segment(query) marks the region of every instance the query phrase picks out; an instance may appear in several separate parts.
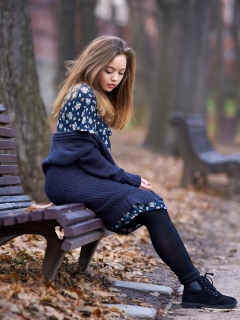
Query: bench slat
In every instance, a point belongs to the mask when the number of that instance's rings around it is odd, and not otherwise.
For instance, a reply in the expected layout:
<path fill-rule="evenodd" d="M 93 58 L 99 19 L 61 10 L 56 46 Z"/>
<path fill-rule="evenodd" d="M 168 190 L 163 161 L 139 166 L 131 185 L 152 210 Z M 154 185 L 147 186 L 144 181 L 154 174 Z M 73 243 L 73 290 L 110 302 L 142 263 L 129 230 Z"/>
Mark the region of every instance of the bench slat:
<path fill-rule="evenodd" d="M 96 218 L 96 219 L 89 220 L 78 224 L 75 224 L 71 226 L 64 228 L 64 235 L 66 238 L 71 237 L 77 236 L 77 235 L 86 233 L 87 232 L 100 228 L 104 226 L 102 221 L 100 218 Z"/>
<path fill-rule="evenodd" d="M 25 208 L 29 207 L 31 203 L 29 202 L 15 202 L 17 203 L 11 202 L 13 203 L 4 203 L 0 204 L 0 216 L 2 213 L 2 211 L 6 212 L 8 210 L 10 212 L 15 209 L 24 208 Z"/>
<path fill-rule="evenodd" d="M 6 110 L 5 106 L 1 104 L 0 105 L 0 114 L 5 112 Z"/>
<path fill-rule="evenodd" d="M 12 226 L 17 224 L 17 215 L 22 214 L 20 215 L 24 215 L 23 209 L 21 209 L 21 211 L 14 213 L 15 212 L 9 213 L 9 214 L 2 217 L 1 216 L 1 221 L 3 226 Z M 27 218 L 27 214 L 25 214 L 26 216 Z M 28 220 L 29 219 L 25 220 L 28 221 Z"/>
<path fill-rule="evenodd" d="M 111 234 L 111 232 L 103 228 L 103 229 L 91 231 L 91 232 L 75 237 L 71 238 L 65 238 L 61 246 L 61 249 L 65 251 L 69 251 L 77 248 L 87 244 L 98 240 L 106 236 Z"/>
<path fill-rule="evenodd" d="M 15 136 L 15 130 L 10 128 L 0 127 L 0 137 L 9 138 L 14 138 Z"/>
<path fill-rule="evenodd" d="M 0 165 L 0 174 L 14 174 L 18 173 L 18 166 L 16 165 Z"/>
<path fill-rule="evenodd" d="M 12 196 L 0 196 L 0 205 L 1 203 L 18 202 L 27 202 L 27 201 L 31 202 L 31 200 L 29 196 L 24 195 L 16 196 L 18 195 L 14 196 L 16 195 Z"/>
<path fill-rule="evenodd" d="M 0 114 L 0 123 L 1 125 L 10 124 L 11 120 L 10 122 L 10 117 L 7 115 Z"/>
<path fill-rule="evenodd" d="M 16 209 L 9 211 L 10 210 L 2 211 L 0 213 L 0 219 L 4 218 L 4 216 L 9 214 L 11 211 L 13 214 L 13 211 L 15 215 L 16 214 L 20 212 L 23 212 L 25 208 L 19 208 L 21 209 Z"/>
<path fill-rule="evenodd" d="M 42 221 L 43 219 L 43 210 L 41 210 L 30 212 L 25 212 L 24 210 L 28 207 L 29 207 L 31 203 L 27 203 L 20 209 L 21 208 L 13 210 L 8 212 L 8 211 L 3 214 L 0 211 L 0 226 L 11 226 L 24 223 Z M 56 224 L 57 226 L 57 221 Z"/>
<path fill-rule="evenodd" d="M 21 224 L 29 222 L 31 222 L 31 218 L 29 214 L 29 212 L 24 212 L 24 208 L 22 212 L 15 213 L 14 224 Z"/>
<path fill-rule="evenodd" d="M 17 195 L 23 194 L 24 192 L 22 187 L 20 186 L 11 186 L 9 187 L 1 187 L 0 190 L 0 196 Z"/>
<path fill-rule="evenodd" d="M 13 212 L 12 215 L 9 215 L 1 218 L 1 225 L 8 226 L 26 223 L 29 222 L 38 222 L 43 220 L 43 210 L 41 211 L 28 212 L 24 212 L 24 209 L 18 209 L 18 210 Z"/>
<path fill-rule="evenodd" d="M 88 209 L 89 210 L 84 210 L 63 214 L 58 217 L 57 220 L 62 227 L 64 227 L 77 223 L 91 219 L 96 217 L 96 215 L 93 211 Z"/>
<path fill-rule="evenodd" d="M 52 207 L 48 208 L 44 210 L 44 220 L 49 220 L 56 219 L 62 214 L 66 213 L 70 213 L 76 211 L 84 210 L 85 209 L 85 205 L 82 203 L 77 203 L 79 204 L 73 203 L 71 204 L 69 204 Z"/>
<path fill-rule="evenodd" d="M 5 217 L 9 215 L 9 211 L 8 210 L 4 212 L 4 211 L 1 212 L 0 217 L 0 226 L 3 226 L 4 225 L 4 221 L 3 223 Z M 16 209 L 14 210 L 14 214 L 16 215 L 23 212 L 24 209 L 20 208 L 22 209 Z M 13 215 L 13 210 L 12 213 Z"/>
<path fill-rule="evenodd" d="M 0 186 L 5 186 L 12 185 L 21 184 L 21 180 L 19 176 L 8 176 L 4 177 L 0 177 Z"/>
<path fill-rule="evenodd" d="M 0 154 L 0 163 L 16 163 L 17 161 L 17 155 L 13 154 Z"/>
<path fill-rule="evenodd" d="M 15 149 L 16 145 L 14 140 L 0 140 L 0 149 L 3 150 L 11 150 Z"/>
<path fill-rule="evenodd" d="M 1 211 L 0 213 L 1 221 L 1 225 L 6 226 L 12 226 L 29 222 L 31 222 L 35 221 L 35 222 L 44 220 L 43 219 L 43 211 L 35 211 L 33 216 L 32 212 L 24 212 L 24 207 L 21 209 L 19 209 L 8 214 L 2 217 L 1 216 Z M 28 203 L 27 208 L 29 205 Z"/>
<path fill-rule="evenodd" d="M 40 210 L 36 211 L 30 212 L 28 214 L 30 221 L 34 222 L 35 221 L 39 221 L 43 220 L 43 218 L 44 210 Z"/>

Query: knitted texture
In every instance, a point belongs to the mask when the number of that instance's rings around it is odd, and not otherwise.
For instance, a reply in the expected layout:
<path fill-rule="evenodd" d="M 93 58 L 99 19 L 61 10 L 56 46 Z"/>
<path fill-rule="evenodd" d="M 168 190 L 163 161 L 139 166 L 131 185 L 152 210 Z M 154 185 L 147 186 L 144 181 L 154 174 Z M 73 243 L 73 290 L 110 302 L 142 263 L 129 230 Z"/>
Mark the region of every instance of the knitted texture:
<path fill-rule="evenodd" d="M 42 168 L 45 175 L 45 191 L 50 201 L 57 205 L 83 202 L 87 207 L 91 209 L 100 217 L 107 228 L 109 228 L 116 224 L 134 204 L 146 204 L 160 197 L 153 192 L 140 189 L 141 180 L 140 176 L 129 173 L 118 167 L 115 163 L 110 153 L 99 137 L 95 134 L 81 131 L 71 131 L 67 132 L 54 133 L 52 140 L 52 144 L 49 156 L 42 162 Z"/>

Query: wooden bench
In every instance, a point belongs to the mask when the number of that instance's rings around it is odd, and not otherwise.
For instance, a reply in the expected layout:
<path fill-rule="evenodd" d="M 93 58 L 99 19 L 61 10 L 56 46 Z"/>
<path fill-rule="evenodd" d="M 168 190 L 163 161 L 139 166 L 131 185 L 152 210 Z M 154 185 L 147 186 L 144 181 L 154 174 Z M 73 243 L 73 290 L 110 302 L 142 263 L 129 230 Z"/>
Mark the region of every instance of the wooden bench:
<path fill-rule="evenodd" d="M 181 184 L 182 188 L 190 184 L 197 184 L 200 179 L 203 183 L 207 183 L 207 174 L 218 174 L 223 173 L 227 175 L 229 179 L 229 187 L 230 193 L 236 192 L 239 186 L 240 176 L 240 154 L 223 154 L 215 150 L 208 138 L 207 133 L 206 123 L 203 118 L 197 115 L 191 115 L 187 118 L 182 112 L 171 112 L 169 119 L 169 123 L 173 126 L 177 128 L 177 137 L 180 156 L 183 158 L 184 166 Z"/>
<path fill-rule="evenodd" d="M 111 234 L 111 232 L 105 229 L 101 219 L 96 217 L 94 212 L 85 208 L 82 203 L 48 207 L 34 211 L 30 210 L 31 204 L 31 200 L 28 195 L 23 195 L 23 189 L 21 185 L 21 181 L 18 175 L 17 155 L 13 154 L 15 147 L 15 130 L 6 126 L 10 124 L 10 117 L 3 114 L 6 110 L 4 106 L 0 104 L 0 246 L 14 238 L 24 234 L 36 234 L 41 235 L 46 238 L 47 244 L 42 269 L 42 273 L 47 281 L 53 279 L 63 259 L 66 252 L 81 247 L 79 262 L 84 272 L 88 267 L 100 241 L 100 239 Z M 60 228 L 64 237 L 59 237 L 56 232 L 56 227 Z"/>

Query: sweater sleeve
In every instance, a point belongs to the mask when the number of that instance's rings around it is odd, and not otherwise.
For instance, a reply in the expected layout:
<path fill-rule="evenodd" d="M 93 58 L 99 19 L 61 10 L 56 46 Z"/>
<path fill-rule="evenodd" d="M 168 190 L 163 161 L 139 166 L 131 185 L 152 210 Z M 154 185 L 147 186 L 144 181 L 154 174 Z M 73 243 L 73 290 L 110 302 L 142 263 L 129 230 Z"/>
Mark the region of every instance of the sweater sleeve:
<path fill-rule="evenodd" d="M 84 153 L 82 153 L 80 158 L 78 161 L 78 165 L 88 173 L 99 177 L 113 180 L 120 183 L 132 185 L 138 187 L 141 185 L 141 177 L 138 175 L 132 174 L 125 171 L 121 168 L 114 164 L 109 161 L 104 157 L 102 155 L 98 148 L 95 147 L 94 144 L 89 144 L 84 146 Z"/>

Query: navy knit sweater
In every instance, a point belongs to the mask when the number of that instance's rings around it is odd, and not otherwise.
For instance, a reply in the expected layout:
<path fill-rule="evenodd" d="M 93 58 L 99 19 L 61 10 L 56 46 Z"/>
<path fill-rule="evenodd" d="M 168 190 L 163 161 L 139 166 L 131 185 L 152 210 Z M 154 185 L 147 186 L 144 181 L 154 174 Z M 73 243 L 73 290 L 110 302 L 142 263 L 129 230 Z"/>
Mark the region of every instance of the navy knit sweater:
<path fill-rule="evenodd" d="M 83 202 L 86 206 L 94 211 L 98 216 L 102 218 L 105 225 L 108 228 L 116 224 L 116 222 L 122 218 L 135 203 L 142 204 L 150 202 L 160 197 L 153 192 L 140 189 L 141 180 L 140 176 L 128 173 L 116 165 L 110 153 L 99 137 L 95 134 L 82 131 L 72 131 L 68 132 L 60 132 L 54 134 L 52 140 L 52 144 L 49 156 L 42 162 L 42 168 L 45 175 L 45 191 L 50 201 L 57 205 Z"/>

